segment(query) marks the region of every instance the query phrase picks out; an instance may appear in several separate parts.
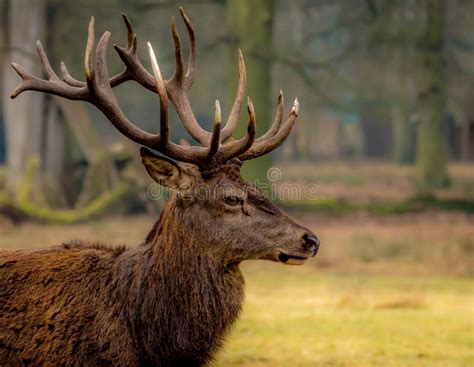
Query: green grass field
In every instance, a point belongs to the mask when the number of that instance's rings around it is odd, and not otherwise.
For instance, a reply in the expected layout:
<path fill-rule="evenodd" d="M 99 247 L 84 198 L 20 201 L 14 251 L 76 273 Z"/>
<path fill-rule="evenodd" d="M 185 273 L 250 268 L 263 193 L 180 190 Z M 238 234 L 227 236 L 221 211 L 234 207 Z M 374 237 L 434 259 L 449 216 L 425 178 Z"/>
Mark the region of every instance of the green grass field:
<path fill-rule="evenodd" d="M 247 284 L 245 308 L 242 317 L 216 362 L 216 366 L 264 367 L 269 366 L 289 367 L 302 366 L 414 366 L 474 366 L 473 280 L 464 278 L 408 277 L 340 275 L 317 272 L 312 265 L 296 268 L 274 264 L 250 263 L 244 269 Z M 317 259 L 312 259 L 313 264 L 317 265 Z"/>

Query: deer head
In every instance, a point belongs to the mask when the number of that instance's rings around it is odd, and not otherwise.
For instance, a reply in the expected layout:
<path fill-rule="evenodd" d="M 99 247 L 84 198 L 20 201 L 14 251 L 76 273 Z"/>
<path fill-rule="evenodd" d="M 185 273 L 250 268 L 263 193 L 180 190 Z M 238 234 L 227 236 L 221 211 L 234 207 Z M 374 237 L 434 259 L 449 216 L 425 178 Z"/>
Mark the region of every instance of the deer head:
<path fill-rule="evenodd" d="M 181 43 L 173 17 L 171 27 L 175 48 L 176 66 L 174 75 L 168 80 L 163 80 L 153 49 L 148 42 L 148 49 L 153 73 L 149 73 L 139 60 L 137 53 L 137 37 L 128 18 L 124 14 L 124 19 L 128 32 L 128 47 L 113 45 L 125 65 L 125 69 L 117 75 L 109 77 L 106 62 L 106 51 L 110 36 L 109 32 L 104 32 L 94 52 L 94 17 L 90 21 L 84 62 L 86 82 L 79 81 L 70 75 L 65 65 L 61 61 L 61 79 L 53 70 L 41 44 L 37 41 L 37 48 L 47 79 L 41 79 L 32 75 L 17 64 L 11 65 L 23 80 L 12 94 L 12 99 L 28 89 L 57 95 L 68 99 L 86 101 L 96 106 L 124 136 L 143 146 L 140 151 L 143 163 L 151 177 L 158 183 L 171 189 L 174 193 L 164 210 L 162 216 L 172 221 L 175 228 L 168 231 L 178 231 L 189 236 L 190 243 L 208 246 L 205 253 L 227 264 L 236 263 L 248 259 L 267 259 L 288 264 L 301 264 L 319 250 L 319 239 L 307 229 L 299 225 L 270 202 L 255 185 L 245 182 L 240 175 L 240 166 L 247 160 L 267 154 L 282 144 L 289 134 L 298 114 L 298 100 L 295 100 L 288 116 L 283 122 L 284 100 L 280 91 L 277 110 L 272 126 L 263 136 L 256 138 L 256 119 L 252 100 L 247 98 L 248 124 L 245 136 L 238 140 L 232 138 L 245 97 L 246 79 L 244 59 L 239 49 L 239 80 L 236 98 L 225 125 L 221 128 L 221 112 L 218 100 L 215 104 L 213 132 L 206 132 L 198 123 L 192 111 L 188 96 L 188 92 L 196 76 L 197 52 L 195 35 L 191 22 L 181 7 L 180 14 L 187 28 L 190 40 L 190 52 L 188 65 L 185 72 Z M 132 79 L 160 97 L 160 126 L 157 134 L 144 131 L 131 122 L 122 111 L 112 91 L 114 87 Z M 179 145 L 169 140 L 168 114 L 169 100 L 173 104 L 186 130 L 201 146 L 192 146 L 183 140 Z M 163 156 L 156 155 L 148 148 L 159 151 Z"/>

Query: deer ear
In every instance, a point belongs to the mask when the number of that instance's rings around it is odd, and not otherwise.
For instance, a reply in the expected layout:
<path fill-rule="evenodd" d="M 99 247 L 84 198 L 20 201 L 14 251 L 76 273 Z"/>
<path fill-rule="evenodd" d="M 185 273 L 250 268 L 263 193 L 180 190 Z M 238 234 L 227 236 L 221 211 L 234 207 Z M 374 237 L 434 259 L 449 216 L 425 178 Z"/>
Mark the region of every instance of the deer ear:
<path fill-rule="evenodd" d="M 171 189 L 183 192 L 188 190 L 192 181 L 191 176 L 181 167 L 173 161 L 156 155 L 147 148 L 141 147 L 140 152 L 142 162 L 150 176 L 159 184 Z"/>

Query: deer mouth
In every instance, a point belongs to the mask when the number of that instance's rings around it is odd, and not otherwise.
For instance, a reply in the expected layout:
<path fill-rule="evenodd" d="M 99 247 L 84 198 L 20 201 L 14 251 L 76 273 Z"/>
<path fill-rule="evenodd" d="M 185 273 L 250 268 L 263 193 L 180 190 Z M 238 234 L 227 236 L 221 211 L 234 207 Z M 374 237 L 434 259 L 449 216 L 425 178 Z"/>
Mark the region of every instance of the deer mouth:
<path fill-rule="evenodd" d="M 291 255 L 284 253 L 280 253 L 278 256 L 278 260 L 282 263 L 288 265 L 303 265 L 309 257 Z"/>

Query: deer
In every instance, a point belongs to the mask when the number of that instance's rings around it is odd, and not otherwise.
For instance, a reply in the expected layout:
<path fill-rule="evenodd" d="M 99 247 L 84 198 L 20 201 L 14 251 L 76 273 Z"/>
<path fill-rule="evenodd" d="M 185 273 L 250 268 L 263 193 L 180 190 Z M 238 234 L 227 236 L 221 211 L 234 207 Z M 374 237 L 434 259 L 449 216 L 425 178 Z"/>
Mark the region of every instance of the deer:
<path fill-rule="evenodd" d="M 219 99 L 215 104 L 212 132 L 203 129 L 192 112 L 188 92 L 196 76 L 197 50 L 194 28 L 187 14 L 180 8 L 180 15 L 186 27 L 190 42 L 189 61 L 185 69 L 182 48 L 174 17 L 170 20 L 175 52 L 175 71 L 170 79 L 164 80 L 151 44 L 147 43 L 152 73 L 143 66 L 137 54 L 137 37 L 129 19 L 123 15 L 128 37 L 127 47 L 113 45 L 125 66 L 122 72 L 109 78 L 106 56 L 110 33 L 105 31 L 95 48 L 94 17 L 90 20 L 84 61 L 85 81 L 76 80 L 61 61 L 61 78 L 54 71 L 40 42 L 36 44 L 46 79 L 34 76 L 17 64 L 11 64 L 23 81 L 10 95 L 13 99 L 25 91 L 38 91 L 73 100 L 85 101 L 97 107 L 120 133 L 139 145 L 142 162 L 152 179 L 172 192 L 159 218 L 142 243 L 134 247 L 116 247 L 99 243 L 69 242 L 54 247 L 37 250 L 4 250 L 0 252 L 0 366 L 206 366 L 213 360 L 240 314 L 244 298 L 244 279 L 239 266 L 243 261 L 263 259 L 290 265 L 301 265 L 318 252 L 320 241 L 312 231 L 297 223 L 270 201 L 255 184 L 245 181 L 239 173 L 244 162 L 269 153 L 281 145 L 289 134 L 298 116 L 297 98 L 284 121 L 284 100 L 281 91 L 273 123 L 264 135 L 256 138 L 256 117 L 251 98 L 247 98 L 248 123 L 245 135 L 239 139 L 232 138 L 246 95 L 246 72 L 242 51 L 238 51 L 239 77 L 236 96 L 225 126 L 221 127 L 222 120 Z M 113 88 L 127 81 L 134 81 L 160 97 L 160 124 L 157 134 L 144 131 L 126 117 L 113 94 Z M 179 144 L 170 141 L 168 115 L 170 101 L 196 146 L 183 140 Z"/>

